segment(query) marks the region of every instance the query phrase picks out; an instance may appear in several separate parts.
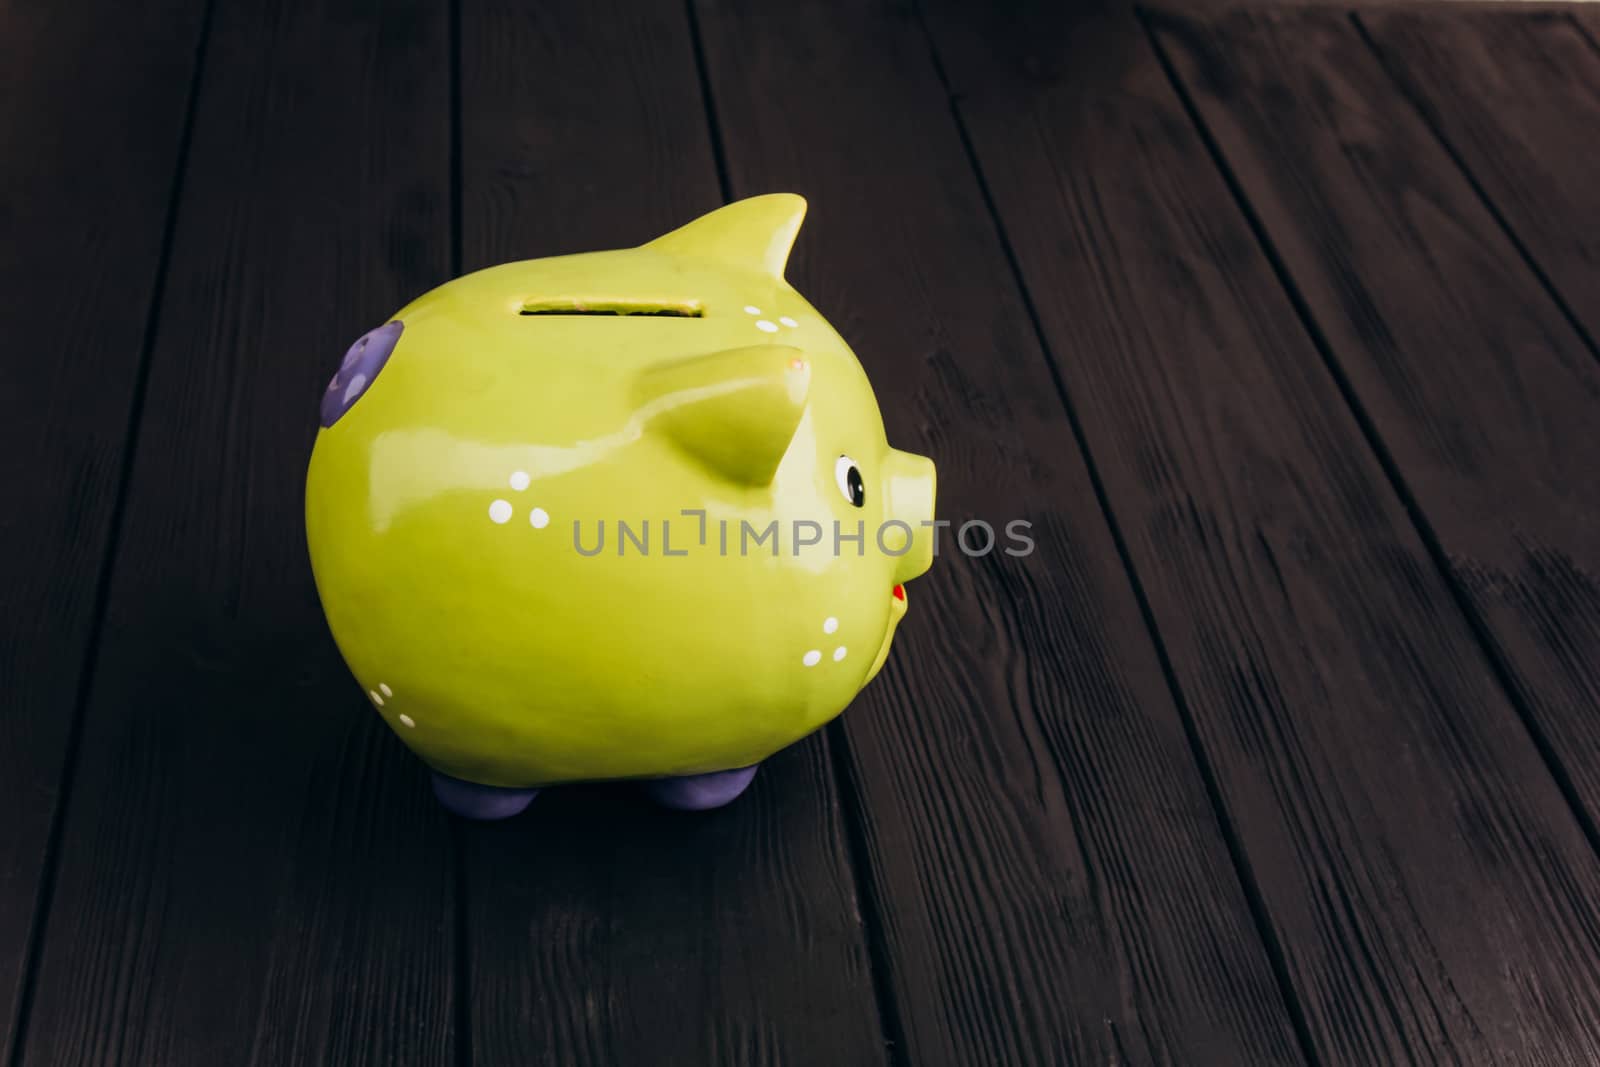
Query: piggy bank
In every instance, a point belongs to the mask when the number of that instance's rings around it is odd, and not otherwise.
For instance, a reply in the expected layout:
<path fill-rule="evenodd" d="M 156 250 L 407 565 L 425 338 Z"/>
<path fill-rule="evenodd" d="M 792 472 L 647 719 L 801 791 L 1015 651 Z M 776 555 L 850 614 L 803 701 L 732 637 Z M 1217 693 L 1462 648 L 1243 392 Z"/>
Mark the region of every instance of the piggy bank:
<path fill-rule="evenodd" d="M 465 275 L 422 296 L 352 345 L 325 393 L 306 485 L 307 542 L 320 600 L 341 655 L 376 712 L 434 772 L 434 791 L 448 809 L 469 817 L 498 818 L 522 811 L 540 787 L 579 781 L 636 779 L 660 803 L 683 810 L 716 807 L 741 793 L 763 759 L 831 721 L 881 668 L 908 602 L 903 584 L 928 570 L 934 554 L 932 461 L 889 447 L 873 391 L 851 348 L 782 275 L 806 207 L 797 195 L 769 195 L 734 203 L 638 248 L 516 262 Z"/>

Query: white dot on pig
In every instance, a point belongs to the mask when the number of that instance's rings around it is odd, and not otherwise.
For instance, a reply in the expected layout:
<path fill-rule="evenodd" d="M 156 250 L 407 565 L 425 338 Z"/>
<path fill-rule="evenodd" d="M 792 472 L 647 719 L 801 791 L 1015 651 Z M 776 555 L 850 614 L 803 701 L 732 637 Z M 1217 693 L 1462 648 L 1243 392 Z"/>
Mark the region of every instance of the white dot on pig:
<path fill-rule="evenodd" d="M 535 507 L 531 512 L 529 517 L 531 525 L 537 529 L 542 529 L 546 527 L 550 520 L 550 516 L 543 508 Z"/>
<path fill-rule="evenodd" d="M 346 388 L 343 400 L 347 405 L 353 397 L 359 394 L 366 384 L 368 379 L 366 375 L 358 373 L 351 378 Z"/>
<path fill-rule="evenodd" d="M 525 490 L 529 487 L 531 479 L 529 474 L 525 471 L 518 471 L 512 473 L 510 477 L 510 487 L 515 491 L 521 492 Z"/>
<path fill-rule="evenodd" d="M 368 693 L 370 699 L 375 705 L 381 707 L 384 703 L 384 698 L 378 694 L 378 692 L 374 690 L 369 690 Z"/>
<path fill-rule="evenodd" d="M 777 325 L 770 321 L 763 319 L 756 323 L 757 327 L 762 331 L 768 333 L 775 333 L 778 329 Z"/>
<path fill-rule="evenodd" d="M 838 628 L 839 623 L 837 617 L 828 617 L 823 624 L 823 629 L 825 633 L 830 634 L 834 633 Z"/>
<path fill-rule="evenodd" d="M 745 313 L 753 315 L 760 315 L 760 308 L 752 305 L 746 305 L 743 309 Z"/>
<path fill-rule="evenodd" d="M 488 512 L 490 519 L 497 524 L 504 524 L 512 517 L 513 509 L 511 504 L 503 499 L 497 499 L 491 503 Z"/>
<path fill-rule="evenodd" d="M 408 715 L 402 713 L 398 717 L 400 722 L 408 728 L 414 728 L 415 724 L 414 720 Z"/>
<path fill-rule="evenodd" d="M 804 665 L 808 667 L 814 666 L 821 660 L 821 652 L 818 650 L 811 650 L 806 652 L 803 658 Z"/>
<path fill-rule="evenodd" d="M 781 324 L 787 327 L 794 328 L 798 325 L 797 321 L 791 317 L 787 316 L 783 316 L 778 320 Z"/>
<path fill-rule="evenodd" d="M 835 649 L 832 659 L 836 662 L 841 661 L 847 655 L 847 650 L 845 646 L 840 646 Z"/>
<path fill-rule="evenodd" d="M 386 684 L 380 683 L 378 688 L 382 695 L 387 698 L 393 696 L 393 690 Z"/>

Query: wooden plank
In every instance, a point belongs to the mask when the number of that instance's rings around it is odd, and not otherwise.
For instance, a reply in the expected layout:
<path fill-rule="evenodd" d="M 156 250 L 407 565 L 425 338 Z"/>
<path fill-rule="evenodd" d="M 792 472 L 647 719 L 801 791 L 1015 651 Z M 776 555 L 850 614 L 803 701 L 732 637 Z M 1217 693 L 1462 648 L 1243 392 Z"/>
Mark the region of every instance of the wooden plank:
<path fill-rule="evenodd" d="M 1348 21 L 1321 13 L 1300 18 L 1248 18 L 1170 33 L 1175 60 L 1372 425 L 1535 720 L 1592 820 L 1600 816 L 1600 510 L 1595 484 L 1595 428 L 1600 422 L 1600 367 L 1420 118 L 1400 103 L 1392 84 Z M 1600 213 L 1574 189 L 1574 200 L 1551 200 L 1552 224 L 1600 250 Z M 1517 55 L 1516 35 L 1508 31 L 1495 36 L 1494 54 Z M 1207 73 L 1227 54 L 1226 86 Z M 1600 96 L 1600 81 L 1567 94 Z M 1545 86 L 1549 111 L 1558 110 L 1554 86 Z M 1449 19 L 1437 32 L 1449 44 Z"/>
<path fill-rule="evenodd" d="M 1593 148 L 1600 131 L 1600 53 L 1564 12 L 1458 11 L 1428 13 L 1378 8 L 1359 16 L 1390 72 L 1423 109 L 1432 128 L 1441 135 L 1587 335 L 1591 346 L 1600 338 L 1600 212 L 1594 193 L 1600 182 L 1600 151 Z"/>
<path fill-rule="evenodd" d="M 632 1064 L 882 1063 L 886 1059 L 866 945 L 827 749 L 819 735 L 766 762 L 750 792 L 724 812 L 689 816 L 655 811 L 627 786 L 550 790 L 527 813 L 503 826 L 465 828 L 465 853 L 470 922 L 471 1046 L 481 1063 Z M 462 9 L 463 250 L 466 269 L 533 256 L 639 244 L 722 203 L 685 9 L 678 2 L 550 3 L 533 8 L 507 0 L 470 1 Z"/>
<path fill-rule="evenodd" d="M 1600 809 L 1600 731 L 1593 714 L 1600 698 L 1600 589 L 1593 576 L 1600 553 L 1600 508 L 1582 443 L 1593 439 L 1596 375 L 1581 365 L 1570 375 L 1544 352 L 1519 353 L 1515 364 L 1484 378 L 1482 367 L 1498 368 L 1505 360 L 1480 341 L 1473 346 L 1472 380 L 1491 383 L 1482 398 L 1491 417 L 1510 408 L 1516 414 L 1481 443 L 1494 451 L 1495 500 L 1424 502 L 1467 592 L 1485 619 L 1527 700 L 1591 815 Z M 1374 11 L 1362 19 L 1386 61 L 1465 165 L 1594 346 L 1600 335 L 1600 216 L 1593 193 L 1600 180 L 1600 154 L 1590 149 L 1600 128 L 1600 49 L 1581 27 L 1598 25 L 1590 11 L 1563 13 L 1497 13 L 1444 20 Z M 1496 516 L 1490 543 L 1457 556 L 1463 502 Z M 1531 379 L 1538 405 L 1492 393 L 1514 376 Z M 1552 453 L 1565 464 L 1546 466 Z"/>
<path fill-rule="evenodd" d="M 219 4 L 212 27 L 120 542 L 26 1038 L 25 1064 L 440 1063 L 452 1053 L 452 881 L 447 821 L 435 808 L 420 770 L 381 726 L 341 665 L 318 609 L 304 548 L 303 479 L 324 386 L 349 340 L 448 273 L 448 21 L 445 5 L 333 0 L 324 5 Z"/>
<path fill-rule="evenodd" d="M 0 806 L 7 830 L 0 837 L 0 1062 L 9 1062 L 55 816 L 61 804 L 85 661 L 98 620 L 100 583 L 122 479 L 123 461 L 200 37 L 204 0 L 174 0 L 157 4 L 8 5 L 0 9 L 0 233 L 0 322 L 5 322 L 7 354 L 0 369 L 0 573 L 0 692 Z"/>
<path fill-rule="evenodd" d="M 940 516 L 951 520 L 1032 521 L 1036 554 L 967 559 L 947 545 L 931 574 L 909 587 L 911 608 L 884 674 L 840 721 L 875 910 L 890 974 L 902 1062 L 919 1065 L 1001 1063 L 1297 1062 L 1296 1039 L 1142 618 L 1008 267 L 917 24 L 894 5 L 716 3 L 699 6 L 706 60 L 735 194 L 791 189 L 808 196 L 812 208 L 788 276 L 851 342 L 875 382 L 892 444 L 935 456 L 940 472 Z"/>
<path fill-rule="evenodd" d="M 963 28 L 959 9 L 933 23 L 991 190 L 1205 752 L 1278 938 L 1319 1061 L 1332 1063 L 1593 1061 L 1600 1052 L 1600 866 L 1266 260 L 1141 32 L 1102 28 L 1097 65 L 1043 85 L 985 67 L 996 49 Z M 1199 52 L 1212 85 L 1243 85 L 1249 41 Z M 1305 120 L 1278 81 L 1235 96 L 1260 101 L 1284 128 Z M 1316 43 L 1297 34 L 1278 43 L 1285 67 L 1319 66 Z M 1358 142 L 1351 153 L 1405 165 Z M 1199 49 L 1197 33 L 1171 46 Z"/>
<path fill-rule="evenodd" d="M 1568 5 L 1566 12 L 1576 25 L 1580 32 L 1597 52 L 1600 52 L 1600 12 L 1578 5 Z"/>

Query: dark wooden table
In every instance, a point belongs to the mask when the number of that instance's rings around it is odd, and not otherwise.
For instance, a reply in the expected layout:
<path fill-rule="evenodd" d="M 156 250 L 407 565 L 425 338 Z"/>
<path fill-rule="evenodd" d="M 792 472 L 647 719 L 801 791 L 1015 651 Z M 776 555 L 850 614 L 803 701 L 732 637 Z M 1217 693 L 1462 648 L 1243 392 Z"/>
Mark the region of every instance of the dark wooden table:
<path fill-rule="evenodd" d="M 1600 14 L 1576 7 L 1000 12 L 979 4 L 409 0 L 17 2 L 0 7 L 0 687 L 0 1052 L 19 1065 L 136 1064 L 1333 1064 L 1600 1063 Z M 347 675 L 324 628 L 305 557 L 300 492 L 322 387 L 347 342 L 435 283 L 495 261 L 638 243 L 734 196 L 800 191 L 812 205 L 789 276 L 852 342 L 875 381 L 893 442 L 938 459 L 943 517 L 1028 517 L 1039 547 L 1028 559 L 945 557 L 923 581 L 888 668 L 837 724 L 774 759 L 738 805 L 707 817 L 671 816 L 614 787 L 560 789 L 500 826 L 453 822 Z"/>

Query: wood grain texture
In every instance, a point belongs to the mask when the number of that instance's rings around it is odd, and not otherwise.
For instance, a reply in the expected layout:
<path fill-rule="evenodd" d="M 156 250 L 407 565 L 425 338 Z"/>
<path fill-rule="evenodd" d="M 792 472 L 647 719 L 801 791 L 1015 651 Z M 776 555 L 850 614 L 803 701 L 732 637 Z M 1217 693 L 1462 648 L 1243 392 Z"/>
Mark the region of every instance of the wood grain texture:
<path fill-rule="evenodd" d="M 1600 135 L 1600 53 L 1565 13 L 1495 11 L 1450 13 L 1375 9 L 1359 16 L 1390 72 L 1423 109 L 1431 125 L 1448 144 L 1594 344 L 1600 336 L 1600 151 L 1593 146 Z M 1406 121 L 1391 128 L 1390 137 L 1411 136 L 1416 127 Z"/>
<path fill-rule="evenodd" d="M 126 509 L 40 964 L 22 1062 L 33 1064 L 441 1063 L 452 1051 L 451 871 L 446 819 L 435 809 L 420 770 L 376 719 L 339 660 L 320 614 L 304 549 L 303 475 L 317 426 L 317 400 L 348 342 L 448 272 L 448 23 L 443 5 L 331 0 L 328 4 L 221 4 L 213 20 Z"/>
<path fill-rule="evenodd" d="M 1586 6 L 1580 5 L 1570 5 L 1564 8 L 1566 14 L 1571 18 L 1583 36 L 1598 53 L 1600 53 L 1600 13 Z"/>
<path fill-rule="evenodd" d="M 892 445 L 932 455 L 939 465 L 941 518 L 1031 521 L 1036 554 L 966 559 L 946 541 L 932 573 L 908 586 L 910 609 L 884 673 L 839 721 L 876 912 L 892 987 L 898 1053 L 905 1064 L 1259 1063 L 1299 1061 L 1295 1037 L 1163 676 L 916 22 L 888 5 L 702 3 L 698 10 L 710 82 L 735 195 L 792 189 L 810 198 L 810 213 L 787 276 L 849 340 L 874 381 Z"/>
<path fill-rule="evenodd" d="M 1242 18 L 1170 31 L 1174 60 L 1357 397 L 1514 681 L 1592 819 L 1600 816 L 1600 498 L 1593 442 L 1600 419 L 1600 366 L 1416 112 L 1396 104 L 1394 86 L 1348 20 L 1318 14 Z M 1600 206 L 1591 189 L 1584 212 L 1575 172 L 1570 201 L 1553 192 L 1549 206 L 1575 249 L 1600 249 Z M 1550 141 L 1527 165 L 1600 173 L 1600 153 Z M 1600 119 L 1600 63 L 1571 69 L 1569 99 L 1593 98 Z M 1527 46 L 1509 26 L 1482 47 L 1514 64 Z M 1481 81 L 1488 85 L 1510 76 L 1460 41 L 1459 60 L 1482 59 Z M 1530 121 L 1485 99 L 1480 104 L 1506 128 L 1530 129 Z M 1445 18 L 1433 34 L 1446 49 L 1458 44 L 1448 27 L 1478 25 L 1478 18 Z M 1549 85 L 1538 92 L 1547 113 L 1560 112 L 1563 95 Z M 1514 25 L 1541 27 L 1545 21 L 1530 15 Z"/>
<path fill-rule="evenodd" d="M 656 811 L 628 785 L 546 791 L 526 814 L 500 827 L 464 827 L 470 944 L 471 1042 L 474 1061 L 487 1064 L 874 1064 L 887 1060 L 861 918 L 826 744 L 818 735 L 765 762 L 750 791 L 725 811 L 693 816 Z M 686 10 L 676 2 L 519 4 L 468 0 L 462 11 L 463 268 L 470 269 L 508 260 L 641 243 L 722 203 Z"/>
<path fill-rule="evenodd" d="M 1132 25 L 1125 44 L 1102 47 L 1124 67 L 1114 81 L 1093 83 L 1080 75 L 1045 84 L 995 75 L 956 12 L 933 23 L 962 99 L 960 106 L 1204 748 L 1279 939 L 1319 1060 L 1330 1063 L 1463 1062 L 1591 1062 L 1600 1052 L 1600 866 L 1325 368 L 1152 52 Z M 1258 99 L 1285 126 L 1297 121 L 1290 94 L 1264 85 Z M 1243 78 L 1226 56 L 1207 67 L 1208 79 Z M 1315 64 L 1315 48 L 1284 44 L 1298 66 Z"/>
<path fill-rule="evenodd" d="M 0 1059 L 11 1050 L 52 825 L 62 798 L 85 661 L 98 620 L 98 592 L 123 470 L 123 459 L 171 199 L 204 10 L 203 0 L 155 4 L 8 5 L 0 10 L 0 311 L 7 355 L 0 365 L 0 617 L 0 798 L 5 830 L 0 835 Z"/>

